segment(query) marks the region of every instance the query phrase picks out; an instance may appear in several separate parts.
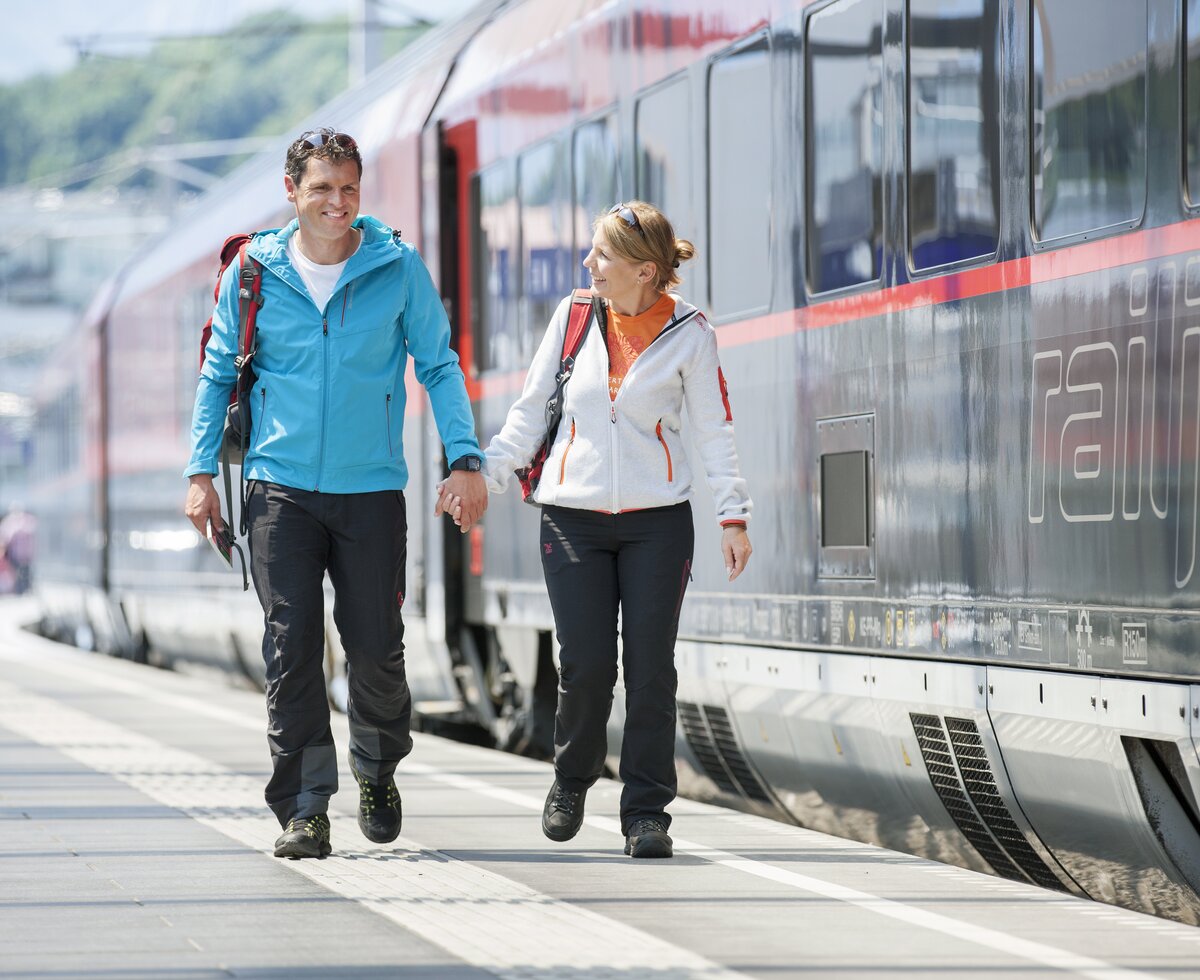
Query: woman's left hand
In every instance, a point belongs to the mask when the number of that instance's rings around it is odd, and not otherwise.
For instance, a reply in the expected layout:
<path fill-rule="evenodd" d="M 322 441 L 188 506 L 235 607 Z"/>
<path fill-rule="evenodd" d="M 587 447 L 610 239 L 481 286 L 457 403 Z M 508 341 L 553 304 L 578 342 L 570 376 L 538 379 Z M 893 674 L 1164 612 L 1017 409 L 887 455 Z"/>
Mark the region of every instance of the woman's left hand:
<path fill-rule="evenodd" d="M 721 546 L 729 581 L 736 579 L 746 567 L 752 552 L 752 547 L 746 529 L 736 525 L 723 528 Z"/>

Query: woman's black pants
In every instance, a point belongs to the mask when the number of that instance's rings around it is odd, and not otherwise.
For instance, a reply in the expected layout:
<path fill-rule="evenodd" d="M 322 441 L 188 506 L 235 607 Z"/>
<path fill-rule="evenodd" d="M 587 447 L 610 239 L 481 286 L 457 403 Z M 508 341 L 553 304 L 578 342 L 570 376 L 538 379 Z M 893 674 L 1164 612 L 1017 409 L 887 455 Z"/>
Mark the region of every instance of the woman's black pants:
<path fill-rule="evenodd" d="M 690 503 L 614 514 L 551 506 L 542 507 L 540 540 L 543 566 L 560 646 L 559 694 L 555 728 L 555 773 L 560 784 L 573 791 L 589 788 L 602 773 L 607 752 L 606 729 L 617 677 L 618 611 L 626 698 L 626 712 L 619 775 L 624 784 L 620 805 L 623 832 L 636 820 L 650 815 L 670 821 L 664 810 L 678 792 L 674 758 L 677 677 L 673 653 L 681 605 L 690 575 L 694 538 Z"/>

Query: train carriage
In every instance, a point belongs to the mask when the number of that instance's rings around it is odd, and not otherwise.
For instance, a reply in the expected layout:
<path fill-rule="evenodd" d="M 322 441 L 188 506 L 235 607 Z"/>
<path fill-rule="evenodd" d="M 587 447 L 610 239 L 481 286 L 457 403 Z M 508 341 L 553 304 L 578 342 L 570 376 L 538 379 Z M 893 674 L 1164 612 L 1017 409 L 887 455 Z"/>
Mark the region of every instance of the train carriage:
<path fill-rule="evenodd" d="M 499 430 L 555 303 L 581 279 L 592 217 L 619 199 L 654 201 L 699 248 L 682 290 L 715 324 L 754 509 L 755 559 L 734 586 L 725 582 L 708 494 L 698 491 L 695 578 L 680 621 L 678 763 L 688 792 L 859 839 L 1191 922 L 1200 921 L 1200 620 L 1196 613 L 1200 450 L 1200 0 L 532 0 L 483 4 L 459 24 L 436 31 L 313 121 L 354 132 L 367 151 L 364 206 L 415 238 L 443 293 L 484 442 Z M 104 492 L 77 497 L 109 535 L 100 584 L 149 643 L 183 653 L 203 639 L 170 635 L 207 601 L 203 624 L 256 643 L 257 607 L 217 573 L 198 541 L 149 561 L 131 542 L 176 540 L 195 342 L 216 246 L 228 232 L 279 221 L 281 150 L 230 177 L 125 276 L 104 310 L 105 359 L 82 362 L 110 406 L 101 448 Z M 513 492 L 493 498 L 484 521 L 466 536 L 432 518 L 432 489 L 445 464 L 429 414 L 412 398 L 405 433 L 410 469 L 410 676 L 427 716 L 469 720 L 506 747 L 545 751 L 555 696 L 553 625 L 536 552 L 536 513 Z M 609 735 L 615 759 L 622 717 L 618 698 Z"/>

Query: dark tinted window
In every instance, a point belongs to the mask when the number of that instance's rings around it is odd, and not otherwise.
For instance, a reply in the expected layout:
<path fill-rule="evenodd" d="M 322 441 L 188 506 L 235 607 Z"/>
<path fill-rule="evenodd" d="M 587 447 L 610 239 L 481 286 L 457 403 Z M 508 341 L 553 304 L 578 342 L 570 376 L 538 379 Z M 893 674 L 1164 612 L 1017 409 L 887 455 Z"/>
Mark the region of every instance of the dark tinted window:
<path fill-rule="evenodd" d="M 590 248 L 593 231 L 592 222 L 598 214 L 605 212 L 622 198 L 620 186 L 615 122 L 610 116 L 581 126 L 576 132 L 574 138 L 574 239 L 576 252 L 573 275 L 574 281 L 581 286 L 590 286 L 590 277 L 581 264 Z"/>
<path fill-rule="evenodd" d="M 821 546 L 825 548 L 836 547 L 865 547 L 869 545 L 868 478 L 868 453 L 864 451 L 852 451 L 821 455 Z"/>
<path fill-rule="evenodd" d="M 520 346 L 524 363 L 528 363 L 558 303 L 571 289 L 572 250 L 570 212 L 570 175 L 565 144 L 556 140 L 521 155 L 519 168 L 523 297 Z"/>
<path fill-rule="evenodd" d="M 1193 204 L 1200 204 L 1200 0 L 1188 0 L 1186 7 L 1185 116 L 1186 168 L 1189 201 Z"/>
<path fill-rule="evenodd" d="M 1032 106 L 1033 144 L 1033 217 L 1037 236 L 1047 240 L 1138 219 L 1143 212 L 1146 177 L 1146 125 L 1145 80 L 1147 56 L 1147 0 L 1122 0 L 1098 5 L 1095 0 L 1034 0 Z"/>
<path fill-rule="evenodd" d="M 769 52 L 765 41 L 724 58 L 713 65 L 709 79 L 708 127 L 709 179 L 709 276 L 712 311 L 718 316 L 765 309 L 770 299 L 770 271 L 772 126 Z"/>
<path fill-rule="evenodd" d="M 811 290 L 819 292 L 877 279 L 881 262 L 881 203 L 880 179 L 882 140 L 881 103 L 882 44 L 882 0 L 842 0 L 809 18 L 806 51 L 807 81 L 807 117 L 805 128 L 807 147 L 807 264 Z"/>
<path fill-rule="evenodd" d="M 998 236 L 997 188 L 999 132 L 996 64 L 998 0 L 909 0 L 909 176 L 909 245 L 914 267 L 924 269 L 988 254 L 995 250 Z"/>
<path fill-rule="evenodd" d="M 689 91 L 686 79 L 679 79 L 640 100 L 637 107 L 636 124 L 636 192 L 638 197 L 657 206 L 670 219 L 678 237 L 693 238 L 695 230 L 692 224 L 690 204 L 691 171 L 693 154 L 689 108 Z"/>
<path fill-rule="evenodd" d="M 476 284 L 473 311 L 476 321 L 477 357 L 480 369 L 513 370 L 528 366 L 522 359 L 518 325 L 518 305 L 520 280 L 518 204 L 515 167 L 512 163 L 501 163 L 480 174 L 476 181 L 477 208 L 475 262 Z"/>

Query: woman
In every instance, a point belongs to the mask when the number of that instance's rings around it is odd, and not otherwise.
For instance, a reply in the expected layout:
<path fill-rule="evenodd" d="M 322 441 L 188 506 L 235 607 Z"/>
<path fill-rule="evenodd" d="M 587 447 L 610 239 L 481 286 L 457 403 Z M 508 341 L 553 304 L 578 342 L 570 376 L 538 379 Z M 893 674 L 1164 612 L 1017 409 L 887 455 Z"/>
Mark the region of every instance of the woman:
<path fill-rule="evenodd" d="M 619 607 L 627 709 L 621 756 L 621 822 L 626 854 L 639 858 L 672 856 L 667 807 L 677 793 L 674 759 L 676 688 L 674 649 L 684 591 L 690 578 L 694 535 L 690 505 L 691 473 L 679 432 L 684 404 L 722 526 L 721 548 L 729 581 L 743 572 L 752 550 L 745 528 L 752 505 L 739 474 L 730 407 L 713 329 L 696 308 L 668 291 L 680 283 L 676 268 L 695 253 L 691 242 L 677 239 L 667 218 L 649 203 L 618 204 L 595 220 L 592 247 L 584 262 L 606 317 L 590 324 L 564 392 L 562 420 L 533 499 L 541 505 L 541 554 L 560 645 L 560 685 L 555 727 L 555 779 L 543 808 L 542 829 L 555 842 L 573 839 L 583 822 L 585 793 L 602 773 L 606 755 L 606 729 L 617 673 L 617 624 Z M 571 304 L 569 296 L 558 308 L 530 368 L 522 395 L 486 451 L 485 472 L 490 492 L 502 492 L 514 472 L 528 464 L 545 436 L 546 402 L 554 390 Z M 442 495 L 438 509 L 455 512 L 458 498 Z"/>

